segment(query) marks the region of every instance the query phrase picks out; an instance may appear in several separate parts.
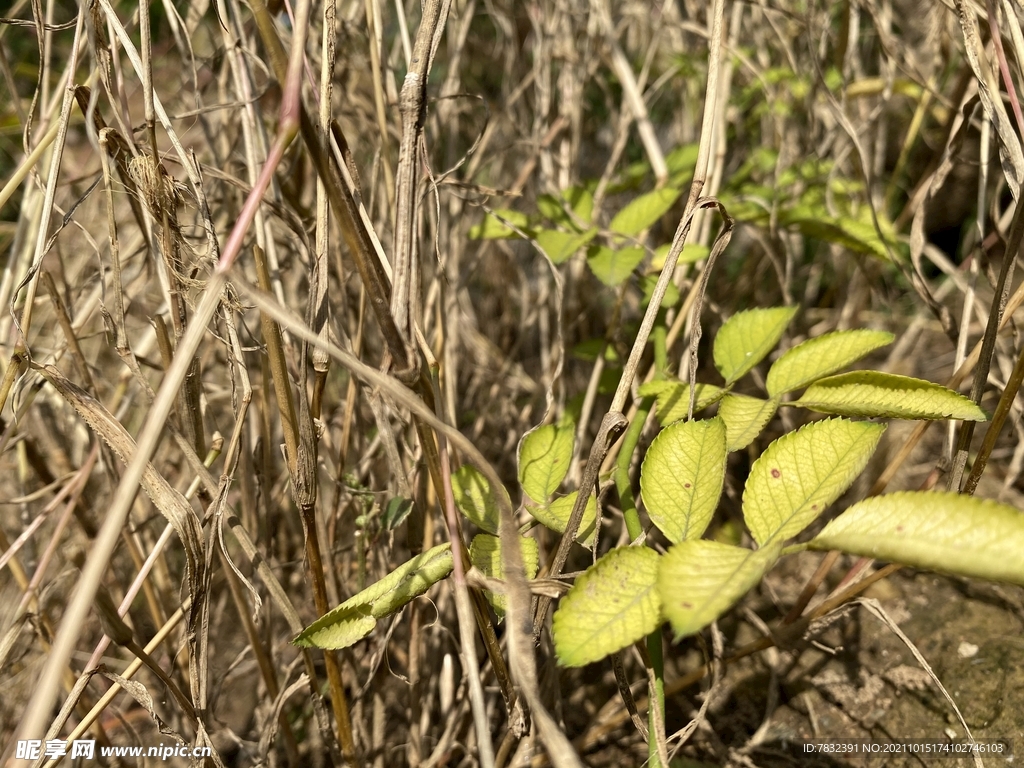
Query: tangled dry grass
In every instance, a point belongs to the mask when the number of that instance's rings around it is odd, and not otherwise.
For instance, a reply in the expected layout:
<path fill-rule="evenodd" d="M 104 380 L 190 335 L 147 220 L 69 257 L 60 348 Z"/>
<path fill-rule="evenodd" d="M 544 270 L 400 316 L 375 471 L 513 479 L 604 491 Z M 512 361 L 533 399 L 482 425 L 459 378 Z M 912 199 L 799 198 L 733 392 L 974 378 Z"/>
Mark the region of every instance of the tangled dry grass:
<path fill-rule="evenodd" d="M 290 640 L 315 617 L 452 533 L 436 490 L 474 447 L 514 489 L 517 440 L 535 424 L 577 412 L 580 438 L 569 482 L 579 483 L 588 452 L 639 324 L 650 256 L 617 288 L 603 286 L 579 257 L 556 269 L 526 241 L 470 239 L 486 208 L 536 212 L 540 198 L 594 181 L 594 221 L 604 222 L 631 197 L 666 181 L 669 149 L 702 141 L 709 163 L 693 172 L 704 193 L 760 206 L 767 215 L 742 227 L 709 280 L 703 322 L 708 329 L 743 307 L 801 304 L 805 310 L 787 344 L 833 329 L 868 325 L 896 331 L 901 340 L 882 366 L 938 381 L 950 377 L 980 337 L 994 301 L 1013 209 L 1004 190 L 1020 183 L 1020 4 L 955 2 L 742 3 L 476 0 L 401 2 L 115 4 L 107 0 L 69 4 L 17 1 L 0 27 L 0 64 L 9 98 L 3 103 L 0 316 L 0 559 L 0 729 L 6 761 L 18 739 L 96 738 L 98 745 L 181 741 L 212 747 L 214 765 L 495 765 L 554 763 L 612 765 L 644 761 L 648 747 L 624 708 L 619 689 L 648 680 L 641 661 L 625 653 L 619 667 L 559 672 L 542 640 L 534 679 L 523 679 L 512 630 L 496 623 L 476 591 L 443 583 L 342 653 L 299 650 Z M 691 758 L 750 763 L 748 732 L 723 743 L 698 699 L 673 699 L 707 652 L 717 658 L 797 603 L 814 565 L 767 587 L 709 648 L 693 643 L 672 647 L 665 665 L 680 746 L 703 721 Z M 823 211 L 878 210 L 906 245 L 887 260 L 779 220 L 780 199 L 759 198 L 757 190 L 783 190 L 791 200 L 824 187 Z M 916 487 L 955 457 L 953 438 L 892 431 L 888 456 L 869 477 Z M 661 315 L 675 368 L 684 368 L 698 266 L 681 265 L 674 276 L 678 300 Z M 989 491 L 1013 496 L 1024 461 L 1019 409 L 990 459 Z M 1016 336 L 1001 334 L 978 393 L 991 409 L 1015 362 Z M 613 492 L 604 495 L 603 547 L 627 537 Z M 667 242 L 683 211 L 682 202 L 645 236 L 649 247 Z M 689 242 L 711 246 L 719 223 L 710 212 L 698 214 Z M 532 733 L 513 701 L 517 690 L 536 696 Z M 723 54 L 712 68 L 708 42 L 717 15 Z M 550 561 L 559 539 L 538 530 L 542 564 Z M 729 490 L 734 505 L 748 456 L 739 456 Z M 592 555 L 577 547 L 567 570 L 584 568 Z M 826 165 L 811 175 L 793 172 L 807 157 Z M 751 452 L 794 425 L 783 420 Z M 913 464 L 898 452 L 914 440 Z"/>

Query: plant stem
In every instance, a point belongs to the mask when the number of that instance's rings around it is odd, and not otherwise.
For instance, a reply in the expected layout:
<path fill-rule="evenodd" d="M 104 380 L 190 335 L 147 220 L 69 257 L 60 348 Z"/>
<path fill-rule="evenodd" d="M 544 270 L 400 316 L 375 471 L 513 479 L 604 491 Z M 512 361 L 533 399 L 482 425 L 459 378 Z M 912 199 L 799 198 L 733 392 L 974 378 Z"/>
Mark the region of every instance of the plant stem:
<path fill-rule="evenodd" d="M 653 403 L 653 398 L 648 397 L 642 400 L 632 421 L 623 439 L 616 462 L 615 481 L 628 534 L 631 541 L 637 540 L 643 532 L 643 528 L 636 505 L 629 471 L 632 457 L 638 443 Z"/>
<path fill-rule="evenodd" d="M 635 541 L 643 534 L 643 528 L 636 505 L 629 473 L 631 461 L 653 403 L 653 398 L 647 397 L 642 400 L 621 444 L 616 464 L 615 481 L 625 522 L 630 540 Z M 658 752 L 657 733 L 664 733 L 664 723 L 658 728 L 657 718 L 664 712 L 664 697 L 663 652 L 660 626 L 648 635 L 647 644 L 651 665 L 652 681 L 649 699 L 657 702 L 657 706 L 648 708 L 648 723 L 649 767 L 654 768 L 663 768 Z M 664 336 L 662 332 L 661 337 L 663 343 Z"/>

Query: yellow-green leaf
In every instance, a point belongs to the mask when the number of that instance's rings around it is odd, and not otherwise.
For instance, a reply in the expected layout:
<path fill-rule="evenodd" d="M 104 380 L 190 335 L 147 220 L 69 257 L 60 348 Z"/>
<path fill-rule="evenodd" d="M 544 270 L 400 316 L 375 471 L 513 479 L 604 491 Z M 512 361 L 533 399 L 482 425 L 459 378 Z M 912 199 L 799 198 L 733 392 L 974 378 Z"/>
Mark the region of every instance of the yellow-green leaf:
<path fill-rule="evenodd" d="M 535 237 L 538 244 L 552 262 L 557 265 L 564 262 L 589 243 L 597 233 L 597 229 L 591 229 L 583 233 L 569 232 L 554 230 L 540 230 Z"/>
<path fill-rule="evenodd" d="M 486 477 L 471 465 L 464 465 L 452 475 L 452 489 L 457 508 L 469 519 L 483 530 L 496 534 L 498 530 L 499 518 L 499 500 Z M 503 486 L 499 491 L 507 503 L 511 504 L 506 490 Z"/>
<path fill-rule="evenodd" d="M 659 275 L 655 274 L 648 274 L 641 279 L 640 287 L 643 294 L 640 305 L 646 307 L 650 302 L 653 297 L 655 288 L 657 284 Z M 668 308 L 673 306 L 678 303 L 680 297 L 679 290 L 674 283 L 669 282 L 660 305 L 663 308 Z"/>
<path fill-rule="evenodd" d="M 943 386 L 919 379 L 874 371 L 859 371 L 818 380 L 793 404 L 819 412 L 840 415 L 911 419 L 953 419 L 973 421 L 983 421 L 987 419 L 985 412 L 969 399 Z"/>
<path fill-rule="evenodd" d="M 796 307 L 773 308 L 748 310 L 736 313 L 723 325 L 715 339 L 713 353 L 715 365 L 728 384 L 735 382 L 760 362 L 777 344 L 797 311 Z"/>
<path fill-rule="evenodd" d="M 526 509 L 535 519 L 546 527 L 559 533 L 564 533 L 571 515 L 572 509 L 577 499 L 578 491 L 574 491 L 567 495 L 556 499 L 549 504 L 526 504 Z M 575 540 L 585 547 L 592 546 L 596 530 L 596 497 L 591 495 L 584 509 L 583 516 Z"/>
<path fill-rule="evenodd" d="M 645 194 L 636 198 L 628 204 L 614 216 L 609 225 L 609 229 L 616 233 L 628 236 L 635 236 L 658 221 L 660 217 L 666 213 L 679 197 L 681 193 L 681 189 L 666 187 Z"/>
<path fill-rule="evenodd" d="M 650 446 L 642 466 L 640 483 L 643 501 L 651 519 L 672 543 L 700 537 L 710 523 L 722 492 L 727 454 L 725 423 L 718 417 L 709 420 L 677 422 L 663 429 Z"/>
<path fill-rule="evenodd" d="M 519 234 L 507 225 L 504 220 L 529 234 L 529 221 L 526 214 L 508 209 L 498 209 L 491 213 L 487 213 L 482 223 L 471 227 L 469 234 L 470 239 L 495 239 L 518 238 Z"/>
<path fill-rule="evenodd" d="M 303 647 L 331 649 L 341 649 L 349 647 L 370 634 L 374 630 L 377 620 L 370 613 L 371 607 L 365 603 L 348 607 L 340 606 L 324 616 L 319 622 L 311 625 L 293 640 L 294 644 Z M 330 623 L 323 620 L 330 616 Z"/>
<path fill-rule="evenodd" d="M 470 560 L 475 567 L 488 577 L 500 580 L 504 578 L 501 560 L 499 537 L 488 534 L 479 534 L 473 538 L 470 547 Z M 521 537 L 520 543 L 526 578 L 531 579 L 536 577 L 539 567 L 539 553 L 536 539 L 529 537 Z M 505 595 L 485 590 L 484 594 L 495 610 L 499 618 L 503 618 L 507 604 Z"/>
<path fill-rule="evenodd" d="M 519 462 L 519 480 L 524 491 L 532 502 L 545 503 L 557 489 L 567 474 L 572 455 L 574 440 L 574 426 L 569 422 L 538 427 L 528 432 L 520 442 L 518 454 Z"/>
<path fill-rule="evenodd" d="M 876 256 L 881 259 L 886 261 L 890 260 L 890 251 L 898 247 L 898 238 L 893 224 L 887 219 L 882 211 L 876 211 L 878 226 L 877 230 L 869 209 L 866 205 L 860 207 L 856 217 L 846 216 L 840 217 L 838 221 L 839 226 L 852 238 L 861 245 L 856 250 Z M 879 229 L 885 239 L 881 239 L 878 233 Z"/>
<path fill-rule="evenodd" d="M 686 244 L 682 249 L 676 264 L 689 264 L 698 262 L 707 258 L 710 254 L 710 248 L 706 246 L 698 244 Z M 650 265 L 652 270 L 656 272 L 660 272 L 664 266 L 671 248 L 672 243 L 667 243 L 656 248 Z"/>
<path fill-rule="evenodd" d="M 778 405 L 778 400 L 774 398 L 766 400 L 730 392 L 724 396 L 719 406 L 718 414 L 725 423 L 726 429 L 727 448 L 731 452 L 747 447 L 761 432 L 776 412 Z"/>
<path fill-rule="evenodd" d="M 559 223 L 565 223 L 568 219 L 560 201 L 552 195 L 546 194 L 540 194 L 536 202 L 538 213 L 543 217 L 549 221 Z"/>
<path fill-rule="evenodd" d="M 562 194 L 563 199 L 568 203 L 576 216 L 583 222 L 590 223 L 592 220 L 594 200 L 593 195 L 590 190 L 578 186 L 574 186 L 564 191 Z"/>
<path fill-rule="evenodd" d="M 778 396 L 807 386 L 815 381 L 845 368 L 874 350 L 889 344 L 895 339 L 892 333 L 862 329 L 828 333 L 806 341 L 787 351 L 772 365 L 767 377 L 766 386 L 770 395 Z"/>
<path fill-rule="evenodd" d="M 411 559 L 374 584 L 358 593 L 310 625 L 292 641 L 295 645 L 325 649 L 339 649 L 349 647 L 372 631 L 377 620 L 393 613 L 449 575 L 453 566 L 450 544 L 442 544 Z"/>
<path fill-rule="evenodd" d="M 660 623 L 660 602 L 657 585 L 659 555 L 646 546 L 626 546 L 612 550 L 585 572 L 563 598 L 553 618 L 553 637 L 559 664 L 575 668 L 597 661 L 632 644 L 649 634 Z"/>
<path fill-rule="evenodd" d="M 864 469 L 885 429 L 885 425 L 867 422 L 854 422 L 844 419 L 830 419 L 811 423 L 774 441 L 754 463 L 745 486 L 742 503 L 744 518 L 755 540 L 762 546 L 773 541 L 783 541 L 797 535 L 843 493 Z"/>
<path fill-rule="evenodd" d="M 750 589 L 758 583 L 778 558 L 781 548 L 781 541 L 755 551 L 710 540 L 690 540 L 675 545 L 661 558 L 658 579 L 663 613 L 673 627 L 677 639 L 697 633 L 728 610 Z"/>
<path fill-rule="evenodd" d="M 654 380 L 639 386 L 639 394 L 644 397 L 651 396 L 656 397 L 656 414 L 659 421 L 663 426 L 687 417 L 690 399 L 689 384 L 674 380 Z M 694 409 L 695 413 L 720 400 L 728 390 L 709 384 L 697 383 Z"/>
<path fill-rule="evenodd" d="M 587 258 L 587 264 L 600 281 L 610 287 L 617 286 L 629 277 L 645 256 L 645 250 L 640 247 L 633 247 L 612 248 L 605 246 L 599 246 L 590 248 Z"/>
<path fill-rule="evenodd" d="M 826 526 L 810 543 L 811 548 L 827 550 L 837 549 L 867 557 L 965 576 L 1024 584 L 1024 513 L 1007 505 L 953 493 L 935 492 L 902 492 L 867 499 L 856 504 Z"/>
<path fill-rule="evenodd" d="M 699 145 L 696 143 L 690 143 L 678 147 L 670 152 L 665 158 L 666 165 L 670 173 L 674 177 L 678 175 L 681 179 L 688 179 L 692 176 L 699 152 Z"/>

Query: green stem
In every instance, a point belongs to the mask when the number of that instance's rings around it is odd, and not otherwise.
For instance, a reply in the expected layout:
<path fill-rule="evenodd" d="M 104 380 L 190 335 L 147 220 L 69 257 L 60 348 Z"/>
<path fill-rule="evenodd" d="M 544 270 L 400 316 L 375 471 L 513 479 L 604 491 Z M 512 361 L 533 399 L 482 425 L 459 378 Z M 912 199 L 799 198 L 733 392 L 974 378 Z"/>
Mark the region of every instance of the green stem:
<path fill-rule="evenodd" d="M 632 456 L 638 444 L 653 402 L 653 398 L 644 398 L 639 405 L 636 415 L 624 436 L 616 462 L 615 481 L 626 526 L 631 541 L 635 541 L 642 533 L 643 529 L 637 509 L 629 472 Z"/>
<path fill-rule="evenodd" d="M 638 405 L 636 414 L 623 438 L 616 461 L 615 480 L 626 527 L 631 540 L 635 541 L 643 534 L 643 528 L 637 508 L 629 471 L 632 457 L 637 447 L 655 399 L 647 396 Z M 649 767 L 654 768 L 663 768 L 658 753 L 655 722 L 658 713 L 664 713 L 664 684 L 662 639 L 660 625 L 647 638 L 648 651 L 655 681 L 652 693 L 658 706 L 649 708 L 648 715 Z M 660 324 L 653 329 L 652 338 L 657 373 L 664 375 L 667 367 L 666 334 L 664 325 Z"/>
<path fill-rule="evenodd" d="M 630 539 L 634 541 L 641 535 L 643 529 L 636 506 L 629 471 L 632 457 L 636 449 L 654 401 L 653 397 L 643 399 L 638 405 L 636 414 L 623 438 L 616 461 L 615 481 L 625 522 Z M 655 369 L 659 375 L 664 375 L 667 369 L 666 331 L 663 323 L 659 323 L 652 331 L 651 338 L 655 360 Z"/>

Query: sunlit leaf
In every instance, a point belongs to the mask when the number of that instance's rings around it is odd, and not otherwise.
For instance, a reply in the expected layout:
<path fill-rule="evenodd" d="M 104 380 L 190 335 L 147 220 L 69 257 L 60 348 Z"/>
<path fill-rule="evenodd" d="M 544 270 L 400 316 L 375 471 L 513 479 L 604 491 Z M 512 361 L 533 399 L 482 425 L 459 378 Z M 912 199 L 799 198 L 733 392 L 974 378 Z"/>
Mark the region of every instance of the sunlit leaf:
<path fill-rule="evenodd" d="M 754 309 L 736 313 L 722 327 L 715 339 L 713 353 L 715 365 L 728 384 L 735 382 L 760 362 L 777 344 L 797 311 L 797 307 L 779 307 L 781 308 Z"/>
<path fill-rule="evenodd" d="M 500 580 L 504 578 L 501 558 L 499 537 L 488 534 L 479 534 L 473 538 L 470 547 L 470 559 L 473 565 L 486 576 Z M 539 553 L 536 539 L 529 537 L 520 537 L 520 545 L 527 579 L 535 579 L 539 566 Z M 507 604 L 505 595 L 486 590 L 484 594 L 501 619 L 504 615 Z"/>
<path fill-rule="evenodd" d="M 811 548 L 827 550 L 836 549 L 867 557 L 965 576 L 1024 584 L 1024 513 L 1007 505 L 953 493 L 933 492 L 900 492 L 884 496 L 868 498 L 854 505 L 826 526 L 810 543 Z"/>
<path fill-rule="evenodd" d="M 633 246 L 618 248 L 611 248 L 607 246 L 598 246 L 589 248 L 587 259 L 587 264 L 599 280 L 606 285 L 612 287 L 617 286 L 629 277 L 633 271 L 642 261 L 645 255 L 645 249 Z"/>
<path fill-rule="evenodd" d="M 594 200 L 593 195 L 590 190 L 579 186 L 574 186 L 564 191 L 562 196 L 569 205 L 576 217 L 581 221 L 589 224 L 592 220 Z"/>
<path fill-rule="evenodd" d="M 559 533 L 564 533 L 579 492 L 574 491 L 567 495 L 556 499 L 548 504 L 526 504 L 526 509 L 535 519 L 546 527 Z M 584 547 L 592 546 L 596 530 L 596 515 L 597 509 L 596 498 L 592 494 L 588 499 L 575 539 Z"/>
<path fill-rule="evenodd" d="M 871 210 L 867 205 L 863 205 L 858 208 L 856 216 L 845 215 L 838 218 L 837 222 L 847 235 L 856 241 L 860 245 L 855 249 L 887 261 L 891 258 L 889 251 L 898 247 L 898 240 L 894 226 L 884 215 L 880 209 L 876 211 L 878 226 L 877 230 L 871 215 Z M 885 239 L 879 238 L 879 229 Z"/>
<path fill-rule="evenodd" d="M 471 465 L 464 465 L 451 475 L 452 488 L 456 506 L 464 515 L 482 529 L 497 534 L 500 512 L 499 498 L 495 493 L 486 477 Z M 506 503 L 511 504 L 507 491 L 503 487 L 497 490 L 503 496 Z"/>
<path fill-rule="evenodd" d="M 591 229 L 583 233 L 565 232 L 554 230 L 540 230 L 535 237 L 538 244 L 544 251 L 553 264 L 561 264 L 590 242 L 597 233 L 597 229 Z"/>
<path fill-rule="evenodd" d="M 538 212 L 547 220 L 554 223 L 566 223 L 569 219 L 559 200 L 553 196 L 548 194 L 542 194 L 538 196 L 536 203 Z"/>
<path fill-rule="evenodd" d="M 846 490 L 865 467 L 885 429 L 885 425 L 867 422 L 855 422 L 844 419 L 829 419 L 811 423 L 774 441 L 754 463 L 746 483 L 742 502 L 744 518 L 755 540 L 763 546 L 769 542 L 789 539 L 798 534 L 815 519 Z"/>
<path fill-rule="evenodd" d="M 699 152 L 699 144 L 695 142 L 677 147 L 664 157 L 670 175 L 674 177 L 678 175 L 682 178 L 688 178 L 692 176 L 695 167 Z"/>
<path fill-rule="evenodd" d="M 919 379 L 874 371 L 857 371 L 820 380 L 807 389 L 802 397 L 793 404 L 823 413 L 842 415 L 910 419 L 954 419 L 984 422 L 988 417 L 973 401 L 946 387 Z"/>
<path fill-rule="evenodd" d="M 726 457 L 726 431 L 724 422 L 717 417 L 709 420 L 677 422 L 663 429 L 650 446 L 642 466 L 640 483 L 643 501 L 652 522 L 674 543 L 700 537 L 710 523 L 723 488 Z"/>
<path fill-rule="evenodd" d="M 817 380 L 842 370 L 871 352 L 892 342 L 894 338 L 892 333 L 870 330 L 850 330 L 828 333 L 806 341 L 785 352 L 772 366 L 767 377 L 766 384 L 769 395 L 776 396 L 803 388 Z"/>
<path fill-rule="evenodd" d="M 450 544 L 442 544 L 411 559 L 374 584 L 358 593 L 310 625 L 292 641 L 295 645 L 325 649 L 339 649 L 348 647 L 372 632 L 377 620 L 393 613 L 449 575 L 453 566 Z"/>
<path fill-rule="evenodd" d="M 761 432 L 776 412 L 779 402 L 775 399 L 765 400 L 731 392 L 722 397 L 719 407 L 718 414 L 725 423 L 726 429 L 727 448 L 731 452 L 747 447 Z"/>
<path fill-rule="evenodd" d="M 630 645 L 653 631 L 660 621 L 660 602 L 656 588 L 659 556 L 654 550 L 643 546 L 627 546 L 613 549 L 582 575 L 563 598 L 553 618 L 553 638 L 558 661 L 564 666 L 577 667 L 599 660 Z"/>
<path fill-rule="evenodd" d="M 706 259 L 710 253 L 710 248 L 704 245 L 688 243 L 682 249 L 676 264 L 692 264 Z M 667 243 L 656 248 L 650 264 L 652 271 L 660 272 L 666 263 L 667 257 L 671 249 L 671 243 Z"/>
<path fill-rule="evenodd" d="M 710 540 L 690 540 L 675 545 L 661 558 L 658 580 L 663 612 L 673 628 L 677 639 L 697 633 L 729 609 L 760 580 L 778 558 L 781 548 L 781 541 L 755 551 Z"/>
<path fill-rule="evenodd" d="M 651 274 L 643 277 L 641 281 L 641 289 L 643 293 L 643 297 L 641 300 L 641 306 L 647 306 L 651 301 L 659 276 L 655 274 Z M 673 282 L 669 282 L 660 306 L 666 308 L 676 305 L 680 298 L 679 290 Z"/>
<path fill-rule="evenodd" d="M 614 216 L 609 225 L 609 229 L 616 233 L 628 236 L 635 236 L 655 223 L 667 212 L 679 197 L 681 193 L 681 189 L 670 187 L 665 187 L 636 197 Z"/>
<path fill-rule="evenodd" d="M 538 427 L 528 432 L 520 442 L 518 455 L 520 484 L 530 500 L 539 503 L 546 502 L 557 489 L 568 472 L 574 444 L 574 426 L 569 422 Z"/>
<path fill-rule="evenodd" d="M 687 417 L 690 401 L 689 384 L 674 380 L 654 380 L 639 386 L 639 394 L 644 397 L 651 396 L 657 397 L 656 414 L 659 422 L 664 426 Z M 696 388 L 696 395 L 694 409 L 696 413 L 721 399 L 728 390 L 709 384 L 697 383 Z"/>
<path fill-rule="evenodd" d="M 508 209 L 497 209 L 492 213 L 486 214 L 481 224 L 472 226 L 468 234 L 471 239 L 496 239 L 519 238 L 519 234 L 502 221 L 503 220 L 530 234 L 529 220 L 526 214 Z"/>

